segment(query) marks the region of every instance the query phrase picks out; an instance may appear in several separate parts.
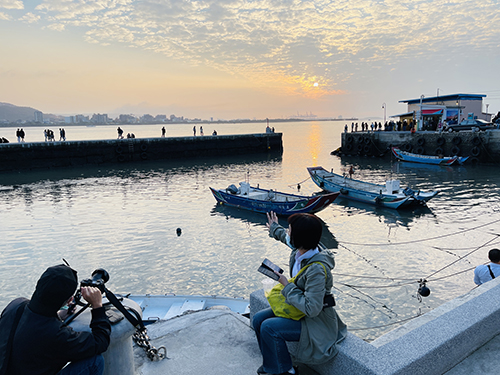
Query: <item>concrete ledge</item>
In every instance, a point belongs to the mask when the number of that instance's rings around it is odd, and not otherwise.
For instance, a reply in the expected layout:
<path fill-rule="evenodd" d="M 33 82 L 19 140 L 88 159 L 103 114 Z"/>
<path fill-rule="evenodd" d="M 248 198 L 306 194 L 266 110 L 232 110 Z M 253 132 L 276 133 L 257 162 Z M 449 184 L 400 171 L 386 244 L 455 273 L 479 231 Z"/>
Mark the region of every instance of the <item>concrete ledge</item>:
<path fill-rule="evenodd" d="M 425 375 L 443 374 L 487 342 L 500 333 L 500 277 L 473 290 L 394 330 L 379 338 L 372 343 L 368 343 L 349 333 L 345 341 L 340 344 L 338 356 L 322 366 L 311 366 L 312 369 L 323 375 L 355 374 L 360 375 L 400 375 L 404 374 Z M 268 307 L 263 291 L 259 290 L 250 295 L 251 317 L 262 308 Z"/>

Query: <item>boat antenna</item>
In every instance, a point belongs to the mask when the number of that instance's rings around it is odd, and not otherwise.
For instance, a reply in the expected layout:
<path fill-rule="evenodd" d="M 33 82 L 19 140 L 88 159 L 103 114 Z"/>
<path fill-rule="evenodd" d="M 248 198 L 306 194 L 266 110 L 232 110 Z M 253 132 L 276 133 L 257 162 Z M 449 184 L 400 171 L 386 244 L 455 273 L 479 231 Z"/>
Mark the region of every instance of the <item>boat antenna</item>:
<path fill-rule="evenodd" d="M 249 175 L 250 173 L 248 169 L 247 172 L 247 173 L 245 182 L 249 183 Z"/>

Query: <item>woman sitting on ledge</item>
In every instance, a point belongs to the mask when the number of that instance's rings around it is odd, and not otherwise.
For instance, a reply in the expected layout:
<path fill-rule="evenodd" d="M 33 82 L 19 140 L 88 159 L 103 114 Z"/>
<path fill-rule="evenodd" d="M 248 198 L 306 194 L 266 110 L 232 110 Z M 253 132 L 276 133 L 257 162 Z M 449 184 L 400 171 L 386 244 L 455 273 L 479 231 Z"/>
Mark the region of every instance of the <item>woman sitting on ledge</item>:
<path fill-rule="evenodd" d="M 287 230 L 278 224 L 278 219 L 275 213 L 271 211 L 268 215 L 269 236 L 286 244 L 292 249 L 289 262 L 290 273 L 292 277 L 298 276 L 293 282 L 289 282 L 285 276 L 277 273 L 280 277 L 278 281 L 284 286 L 282 293 L 286 298 L 286 303 L 299 309 L 305 316 L 299 320 L 295 320 L 276 316 L 271 308 L 260 311 L 253 318 L 252 324 L 256 334 L 260 350 L 263 356 L 263 365 L 257 370 L 257 374 L 296 374 L 297 369 L 292 366 L 292 359 L 286 345 L 286 341 L 298 341 L 298 348 L 294 358 L 295 363 L 318 364 L 327 362 L 338 353 L 337 344 L 345 338 L 347 334 L 346 326 L 337 315 L 332 303 L 328 307 L 324 307 L 325 296 L 331 297 L 331 290 L 333 283 L 331 272 L 335 265 L 332 253 L 325 249 L 320 249 L 318 245 L 321 237 L 322 227 L 321 221 L 315 216 L 310 214 L 294 214 L 288 218 L 289 228 Z"/>

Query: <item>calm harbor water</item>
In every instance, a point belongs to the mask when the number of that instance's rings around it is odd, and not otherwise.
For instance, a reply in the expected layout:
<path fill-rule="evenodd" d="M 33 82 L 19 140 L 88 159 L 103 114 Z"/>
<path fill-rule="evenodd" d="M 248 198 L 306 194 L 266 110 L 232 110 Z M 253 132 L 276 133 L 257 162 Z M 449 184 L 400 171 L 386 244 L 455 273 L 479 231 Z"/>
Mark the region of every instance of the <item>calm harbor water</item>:
<path fill-rule="evenodd" d="M 261 288 L 262 275 L 255 271 L 265 256 L 285 268 L 288 257 L 287 248 L 267 236 L 265 216 L 217 205 L 208 187 L 222 188 L 243 181 L 248 174 L 251 184 L 294 193 L 301 182 L 300 193 L 310 194 L 319 190 L 308 178 L 306 167 L 318 165 L 341 173 L 353 164 L 356 178 L 381 183 L 390 178 L 397 178 L 415 190 L 440 190 L 440 194 L 428 203 L 428 207 L 409 211 L 396 211 L 340 200 L 317 215 L 324 221 L 323 242 L 336 251 L 335 292 L 338 312 L 355 334 L 364 339 L 371 340 L 398 326 L 399 322 L 430 310 L 474 288 L 472 267 L 487 260 L 487 250 L 500 246 L 498 232 L 500 216 L 500 175 L 496 166 L 478 166 L 442 167 L 409 165 L 389 159 L 331 156 L 330 152 L 339 146 L 344 122 L 293 122 L 273 124 L 278 132 L 283 132 L 284 151 L 282 155 L 259 155 L 152 162 L 0 174 L 0 289 L 0 310 L 16 296 L 30 296 L 37 280 L 46 267 L 60 263 L 63 257 L 78 271 L 80 278 L 88 278 L 95 268 L 105 268 L 110 274 L 109 288 L 115 292 L 197 294 L 248 297 L 251 292 Z M 67 140 L 116 139 L 116 126 L 66 127 Z M 216 129 L 221 134 L 263 133 L 266 124 L 218 124 L 203 125 L 206 135 Z M 123 127 L 125 132 L 133 132 L 137 138 L 158 137 L 162 125 L 136 125 Z M 167 136 L 192 136 L 192 125 L 167 125 Z M 43 127 L 25 128 L 27 141 L 43 141 Z M 432 295 L 422 299 L 417 296 L 418 279 L 427 279 Z M 0 128 L 0 136 L 14 141 L 15 128 Z M 177 237 L 176 228 L 182 228 L 182 234 Z"/>

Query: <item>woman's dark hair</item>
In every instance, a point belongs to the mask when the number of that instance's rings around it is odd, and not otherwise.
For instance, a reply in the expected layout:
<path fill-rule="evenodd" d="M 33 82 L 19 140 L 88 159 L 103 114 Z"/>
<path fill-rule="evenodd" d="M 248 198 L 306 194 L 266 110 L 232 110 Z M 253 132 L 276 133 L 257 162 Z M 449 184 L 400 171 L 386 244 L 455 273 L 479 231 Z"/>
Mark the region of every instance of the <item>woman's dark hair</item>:
<path fill-rule="evenodd" d="M 319 218 L 311 214 L 300 213 L 291 215 L 288 219 L 288 222 L 291 228 L 291 232 L 290 237 L 292 246 L 298 249 L 300 248 L 307 250 L 315 249 L 319 244 L 322 232 L 322 224 Z"/>

